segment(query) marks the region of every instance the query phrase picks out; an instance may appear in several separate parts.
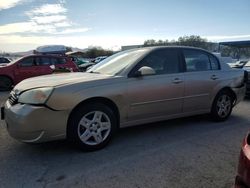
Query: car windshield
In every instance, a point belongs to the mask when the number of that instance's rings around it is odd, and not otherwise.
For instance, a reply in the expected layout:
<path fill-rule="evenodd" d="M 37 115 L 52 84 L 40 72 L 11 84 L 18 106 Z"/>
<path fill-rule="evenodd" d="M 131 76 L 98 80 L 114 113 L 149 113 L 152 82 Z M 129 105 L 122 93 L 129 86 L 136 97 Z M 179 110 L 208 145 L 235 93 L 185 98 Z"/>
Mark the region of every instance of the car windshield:
<path fill-rule="evenodd" d="M 117 53 L 102 61 L 98 64 L 94 66 L 89 70 L 86 72 L 93 73 L 97 73 L 111 75 L 117 75 L 127 67 L 144 55 L 144 54 L 148 52 L 148 49 L 137 49 L 135 50 L 130 50 Z"/>
<path fill-rule="evenodd" d="M 245 67 L 250 67 L 250 61 L 248 61 L 245 65 Z"/>
<path fill-rule="evenodd" d="M 11 62 L 7 64 L 9 65 L 14 64 L 18 61 L 24 57 L 20 57 L 16 59 L 11 61 Z"/>

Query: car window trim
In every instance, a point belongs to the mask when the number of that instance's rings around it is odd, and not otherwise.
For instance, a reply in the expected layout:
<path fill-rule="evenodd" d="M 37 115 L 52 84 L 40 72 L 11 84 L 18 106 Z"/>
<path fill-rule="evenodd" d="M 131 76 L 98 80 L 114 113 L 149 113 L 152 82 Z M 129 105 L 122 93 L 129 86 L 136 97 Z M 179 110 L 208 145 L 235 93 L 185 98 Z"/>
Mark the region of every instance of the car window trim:
<path fill-rule="evenodd" d="M 211 70 L 221 70 L 221 67 L 219 59 L 214 55 L 209 53 L 208 54 L 211 68 Z M 216 61 L 218 65 L 218 69 L 212 69 L 212 67 L 211 58 L 209 57 L 213 57 Z"/>

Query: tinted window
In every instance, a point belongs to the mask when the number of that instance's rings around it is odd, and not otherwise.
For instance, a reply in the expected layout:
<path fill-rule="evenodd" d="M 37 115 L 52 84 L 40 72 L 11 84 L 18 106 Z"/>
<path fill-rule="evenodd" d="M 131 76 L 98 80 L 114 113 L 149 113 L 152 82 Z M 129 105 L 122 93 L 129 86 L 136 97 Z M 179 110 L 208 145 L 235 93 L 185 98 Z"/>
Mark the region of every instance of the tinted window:
<path fill-rule="evenodd" d="M 44 57 L 39 57 L 41 58 L 37 58 L 37 65 L 50 65 L 50 58 Z"/>
<path fill-rule="evenodd" d="M 4 58 L 0 58 L 0 63 L 9 63 L 10 61 L 8 59 Z"/>
<path fill-rule="evenodd" d="M 195 50 L 183 50 L 185 60 L 186 64 L 186 68 L 187 72 L 198 71 L 204 71 L 211 70 L 210 62 L 207 54 L 201 51 Z"/>
<path fill-rule="evenodd" d="M 179 71 L 179 62 L 178 53 L 176 50 L 172 49 L 159 49 L 161 50 L 154 51 L 147 56 L 140 62 L 137 70 L 142 67 L 145 66 L 147 66 L 153 68 L 156 72 L 156 74 L 163 74 L 178 73 Z"/>
<path fill-rule="evenodd" d="M 216 70 L 220 69 L 219 62 L 218 61 L 214 56 L 210 55 L 209 59 L 210 57 L 211 68 L 212 70 Z"/>
<path fill-rule="evenodd" d="M 61 64 L 65 64 L 66 63 L 66 59 L 64 58 L 50 58 L 50 63 L 53 65 Z"/>
<path fill-rule="evenodd" d="M 57 58 L 51 58 L 50 60 L 52 65 L 59 64 L 57 62 Z"/>
<path fill-rule="evenodd" d="M 65 64 L 66 63 L 66 59 L 64 58 L 58 58 L 57 60 L 57 64 Z"/>
<path fill-rule="evenodd" d="M 20 65 L 23 67 L 27 67 L 35 65 L 34 64 L 34 58 L 27 58 L 23 59 L 20 63 Z"/>

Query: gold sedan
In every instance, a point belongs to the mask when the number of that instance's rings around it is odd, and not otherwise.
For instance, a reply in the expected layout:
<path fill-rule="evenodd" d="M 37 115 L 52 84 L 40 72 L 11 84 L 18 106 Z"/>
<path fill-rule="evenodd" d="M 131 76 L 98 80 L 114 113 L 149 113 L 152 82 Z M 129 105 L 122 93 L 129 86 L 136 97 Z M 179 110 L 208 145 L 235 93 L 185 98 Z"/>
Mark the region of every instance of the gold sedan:
<path fill-rule="evenodd" d="M 87 73 L 68 73 L 37 77 L 25 80 L 20 83 L 11 91 L 10 96 L 2 110 L 2 119 L 4 115 L 9 134 L 22 142 L 35 143 L 67 138 L 85 150 L 95 150 L 104 147 L 110 140 L 118 128 L 182 117 L 206 113 L 210 113 L 212 118 L 217 121 L 226 120 L 230 115 L 233 107 L 244 98 L 245 90 L 244 70 L 232 70 L 227 64 L 220 63 L 214 55 L 201 49 L 184 47 L 154 47 L 150 48 L 141 48 L 120 52 L 106 59 L 93 67 Z"/>

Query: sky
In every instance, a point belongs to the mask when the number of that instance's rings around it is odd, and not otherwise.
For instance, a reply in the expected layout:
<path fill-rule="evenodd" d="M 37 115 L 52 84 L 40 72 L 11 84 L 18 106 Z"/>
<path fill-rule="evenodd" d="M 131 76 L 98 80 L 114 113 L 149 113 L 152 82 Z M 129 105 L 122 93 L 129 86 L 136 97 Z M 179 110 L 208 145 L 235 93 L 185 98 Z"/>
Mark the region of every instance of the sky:
<path fill-rule="evenodd" d="M 218 42 L 223 41 L 250 40 L 250 26 L 249 22 L 250 4 L 250 0 L 145 0 L 60 0 L 0 0 L 0 52 L 17 52 L 31 50 L 42 45 L 59 44 L 83 49 L 92 46 L 98 46 L 107 49 L 116 50 L 125 45 L 138 45 L 149 39 L 162 40 L 177 40 L 180 36 L 198 35 L 210 41 Z"/>

